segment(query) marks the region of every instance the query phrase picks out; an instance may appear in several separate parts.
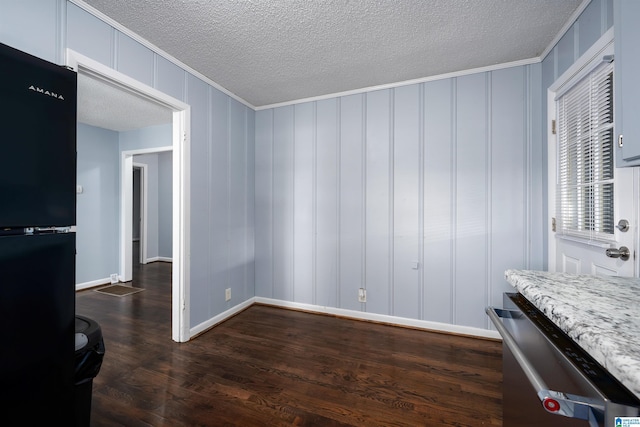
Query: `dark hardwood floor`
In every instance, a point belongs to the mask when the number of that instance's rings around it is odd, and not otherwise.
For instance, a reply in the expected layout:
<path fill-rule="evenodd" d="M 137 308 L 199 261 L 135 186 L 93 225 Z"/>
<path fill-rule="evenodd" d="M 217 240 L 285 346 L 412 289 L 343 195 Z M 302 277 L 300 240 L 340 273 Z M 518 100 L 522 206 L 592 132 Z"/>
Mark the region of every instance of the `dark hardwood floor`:
<path fill-rule="evenodd" d="M 474 426 L 501 426 L 501 346 L 498 342 L 422 331 L 282 309 L 263 305 L 255 305 L 187 343 L 176 343 L 171 340 L 170 309 L 170 263 L 155 262 L 135 269 L 134 286 L 143 287 L 145 291 L 123 297 L 115 297 L 88 290 L 77 293 L 77 313 L 100 322 L 106 347 L 102 368 L 93 382 L 92 426 Z"/>

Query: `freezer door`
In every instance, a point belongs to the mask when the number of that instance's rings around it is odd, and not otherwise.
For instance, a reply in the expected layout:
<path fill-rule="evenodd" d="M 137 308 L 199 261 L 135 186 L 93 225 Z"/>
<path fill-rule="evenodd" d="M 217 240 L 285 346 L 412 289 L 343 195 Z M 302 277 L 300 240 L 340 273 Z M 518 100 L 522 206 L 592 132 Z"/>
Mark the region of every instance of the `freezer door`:
<path fill-rule="evenodd" d="M 23 420 L 23 425 L 73 425 L 73 396 L 75 313 L 75 233 L 11 236 L 0 237 L 0 311 L 4 319 L 0 334 L 0 411 L 5 419 Z M 63 421 L 58 424 L 52 421 Z"/>
<path fill-rule="evenodd" d="M 0 44 L 0 122 L 0 199 L 3 205 L 0 211 L 0 228 L 67 226 L 75 225 L 76 151 L 76 110 L 77 76 L 75 72 Z"/>

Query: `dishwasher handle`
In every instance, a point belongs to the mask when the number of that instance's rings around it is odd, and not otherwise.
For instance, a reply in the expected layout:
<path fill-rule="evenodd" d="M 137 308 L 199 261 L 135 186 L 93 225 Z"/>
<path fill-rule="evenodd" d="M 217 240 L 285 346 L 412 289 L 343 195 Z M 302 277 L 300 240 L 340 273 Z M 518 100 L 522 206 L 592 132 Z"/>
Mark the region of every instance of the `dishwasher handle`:
<path fill-rule="evenodd" d="M 596 399 L 550 390 L 543 379 L 528 359 L 500 318 L 518 318 L 524 315 L 518 310 L 507 310 L 491 307 L 487 307 L 485 311 L 502 337 L 504 343 L 511 352 L 520 367 L 533 387 L 545 410 L 550 413 L 589 421 L 591 426 L 598 426 L 594 411 L 604 413 L 604 401 Z"/>

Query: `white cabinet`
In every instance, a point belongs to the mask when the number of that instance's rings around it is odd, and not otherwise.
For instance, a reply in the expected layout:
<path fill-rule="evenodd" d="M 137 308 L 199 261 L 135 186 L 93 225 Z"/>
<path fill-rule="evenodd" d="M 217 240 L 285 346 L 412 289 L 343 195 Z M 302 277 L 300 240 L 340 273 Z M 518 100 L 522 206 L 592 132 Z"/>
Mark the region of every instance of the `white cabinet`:
<path fill-rule="evenodd" d="M 634 0 L 614 0 L 615 67 L 614 76 L 615 132 L 616 167 L 630 166 L 640 166 L 640 10 L 640 1 Z"/>

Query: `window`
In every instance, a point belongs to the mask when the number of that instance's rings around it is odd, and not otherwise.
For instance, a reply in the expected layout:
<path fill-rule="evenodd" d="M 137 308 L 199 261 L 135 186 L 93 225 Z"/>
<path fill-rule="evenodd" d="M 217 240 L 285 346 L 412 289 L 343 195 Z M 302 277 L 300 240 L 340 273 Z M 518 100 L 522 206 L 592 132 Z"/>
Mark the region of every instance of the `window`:
<path fill-rule="evenodd" d="M 557 99 L 558 125 L 558 139 L 557 202 L 558 234 L 594 240 L 608 241 L 614 239 L 614 212 L 613 105 L 613 63 L 603 62 Z"/>

